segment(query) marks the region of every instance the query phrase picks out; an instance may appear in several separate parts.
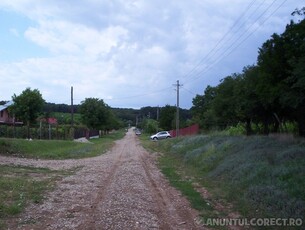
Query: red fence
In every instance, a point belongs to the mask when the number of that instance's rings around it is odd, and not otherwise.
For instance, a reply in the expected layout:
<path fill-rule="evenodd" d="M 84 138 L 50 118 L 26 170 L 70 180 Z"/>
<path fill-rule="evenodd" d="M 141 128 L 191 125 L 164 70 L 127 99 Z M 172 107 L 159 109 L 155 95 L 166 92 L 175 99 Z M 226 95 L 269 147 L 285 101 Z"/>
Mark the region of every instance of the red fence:
<path fill-rule="evenodd" d="M 199 125 L 197 124 L 181 129 L 179 129 L 179 136 L 194 135 L 199 133 Z M 169 131 L 172 137 L 176 137 L 176 130 L 171 130 Z"/>

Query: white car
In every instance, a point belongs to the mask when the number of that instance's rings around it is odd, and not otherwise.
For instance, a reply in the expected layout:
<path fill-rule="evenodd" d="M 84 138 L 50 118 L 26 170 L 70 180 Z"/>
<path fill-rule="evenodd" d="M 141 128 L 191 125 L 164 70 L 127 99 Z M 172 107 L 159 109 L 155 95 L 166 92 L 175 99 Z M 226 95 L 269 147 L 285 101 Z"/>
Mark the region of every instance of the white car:
<path fill-rule="evenodd" d="M 160 131 L 162 132 L 158 132 L 157 134 L 151 136 L 150 139 L 154 140 L 158 140 L 163 139 L 171 138 L 171 136 L 169 132 L 167 131 Z"/>

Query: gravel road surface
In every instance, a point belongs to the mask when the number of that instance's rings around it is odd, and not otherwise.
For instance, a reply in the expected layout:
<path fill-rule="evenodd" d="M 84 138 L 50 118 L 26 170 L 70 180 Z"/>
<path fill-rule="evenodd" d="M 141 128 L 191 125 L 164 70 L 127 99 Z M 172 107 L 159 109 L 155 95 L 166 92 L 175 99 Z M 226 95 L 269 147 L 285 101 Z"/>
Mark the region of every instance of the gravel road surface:
<path fill-rule="evenodd" d="M 78 160 L 38 160 L 11 158 L 0 156 L 0 164 L 10 164 L 25 165 L 37 167 L 47 167 L 53 169 L 68 169 L 76 167 L 82 167 L 76 173 L 57 182 L 55 189 L 47 194 L 43 204 L 30 204 L 22 215 L 7 222 L 9 229 L 122 229 L 200 229 L 194 222 L 198 213 L 190 207 L 189 202 L 175 189 L 171 187 L 155 165 L 155 157 L 147 152 L 141 145 L 133 131 L 129 130 L 124 138 L 116 142 L 115 146 L 107 153 L 97 157 Z"/>

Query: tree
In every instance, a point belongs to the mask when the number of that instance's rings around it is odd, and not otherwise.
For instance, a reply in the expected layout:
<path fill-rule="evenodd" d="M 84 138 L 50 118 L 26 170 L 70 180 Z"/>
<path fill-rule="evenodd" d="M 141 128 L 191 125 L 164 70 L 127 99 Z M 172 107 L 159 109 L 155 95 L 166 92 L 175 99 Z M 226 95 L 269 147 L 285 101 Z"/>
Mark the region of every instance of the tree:
<path fill-rule="evenodd" d="M 108 131 L 112 129 L 119 129 L 120 127 L 124 127 L 124 126 L 123 122 L 118 119 L 115 115 L 112 109 L 108 106 L 106 106 L 106 125 L 103 127 L 107 130 L 105 131 Z"/>
<path fill-rule="evenodd" d="M 89 128 L 92 129 L 98 129 L 102 130 L 106 128 L 107 122 L 108 107 L 104 102 L 102 99 L 94 98 L 86 98 L 85 101 L 82 101 L 79 109 L 81 114 L 83 123 Z"/>
<path fill-rule="evenodd" d="M 193 105 L 190 110 L 192 115 L 192 120 L 193 122 L 198 124 L 203 127 L 203 119 L 204 121 L 203 112 L 204 114 L 206 104 L 205 103 L 205 97 L 206 96 L 197 94 L 193 99 L 192 102 Z"/>
<path fill-rule="evenodd" d="M 213 106 L 213 102 L 217 95 L 217 87 L 213 87 L 208 85 L 205 90 L 203 95 L 196 95 L 196 96 L 193 100 L 193 105 L 191 109 L 194 121 L 199 123 L 202 128 L 209 129 L 212 127 L 216 127 L 217 125 L 217 120 L 215 112 Z"/>
<path fill-rule="evenodd" d="M 158 130 L 158 122 L 155 120 L 151 119 L 147 119 L 145 118 L 142 125 L 143 125 L 143 127 L 146 133 L 153 134 L 151 133 L 156 133 Z"/>
<path fill-rule="evenodd" d="M 271 131 L 278 132 L 281 124 L 287 121 L 297 122 L 300 136 L 305 136 L 305 50 L 305 19 L 296 22 L 292 21 L 286 26 L 286 30 L 281 35 L 274 34 L 260 47 L 256 66 L 245 67 L 242 73 L 236 73 L 223 79 L 219 85 L 215 87 L 208 86 L 202 96 L 198 95 L 193 99 L 193 104 L 192 111 L 195 119 L 200 119 L 201 123 L 205 128 L 220 127 L 224 128 L 230 124 L 245 123 L 247 134 L 252 134 L 251 123 L 259 124 L 263 124 L 263 133 L 267 134 Z M 305 16 L 305 7 L 300 10 L 296 10 L 294 14 Z"/>
<path fill-rule="evenodd" d="M 251 126 L 251 122 L 260 122 L 260 115 L 265 111 L 258 97 L 257 89 L 256 87 L 258 79 L 258 74 L 259 74 L 257 66 L 248 66 L 244 67 L 243 71 L 238 79 L 237 79 L 234 92 L 236 100 L 235 114 L 240 122 L 245 123 L 246 134 L 250 136 L 253 132 Z"/>
<path fill-rule="evenodd" d="M 43 108 L 45 102 L 41 94 L 38 89 L 31 90 L 30 88 L 26 88 L 18 97 L 15 93 L 12 98 L 14 103 L 10 108 L 10 111 L 19 119 L 26 123 L 28 128 L 27 137 L 30 138 L 29 132 L 29 128 L 30 124 L 35 122 L 37 118 L 40 114 L 42 112 Z"/>
<path fill-rule="evenodd" d="M 303 114 L 305 113 L 305 71 L 304 65 L 305 55 L 305 19 L 304 19 L 298 23 L 292 21 L 287 25 L 284 33 L 280 35 L 274 34 L 271 39 L 265 42 L 259 52 L 258 63 L 260 70 L 260 87 L 259 91 L 262 99 L 265 99 L 265 107 L 269 110 L 269 114 L 276 113 L 283 117 L 287 117 L 297 122 L 298 124 L 300 136 L 305 136 L 305 118 Z"/>
<path fill-rule="evenodd" d="M 282 105 L 286 107 L 292 115 L 293 120 L 294 120 L 298 123 L 299 133 L 300 136 L 305 136 L 305 116 L 304 118 L 305 110 L 305 50 L 305 19 L 304 19 L 298 23 L 291 22 L 286 28 L 285 32 L 281 35 L 286 44 L 285 48 L 287 61 L 290 66 L 290 71 L 285 80 L 287 86 L 283 92 L 281 96 L 281 101 Z M 303 15 L 305 15 L 305 8 L 303 8 Z"/>
<path fill-rule="evenodd" d="M 159 118 L 160 126 L 161 128 L 165 130 L 171 130 L 173 128 L 173 124 L 175 120 L 176 108 L 176 107 L 168 105 L 165 105 L 167 106 L 161 108 L 160 115 L 160 120 Z"/>
<path fill-rule="evenodd" d="M 300 9 L 296 8 L 295 11 L 294 11 L 290 14 L 293 16 L 297 15 L 302 16 L 302 15 L 305 16 L 305 7 L 303 7 Z"/>

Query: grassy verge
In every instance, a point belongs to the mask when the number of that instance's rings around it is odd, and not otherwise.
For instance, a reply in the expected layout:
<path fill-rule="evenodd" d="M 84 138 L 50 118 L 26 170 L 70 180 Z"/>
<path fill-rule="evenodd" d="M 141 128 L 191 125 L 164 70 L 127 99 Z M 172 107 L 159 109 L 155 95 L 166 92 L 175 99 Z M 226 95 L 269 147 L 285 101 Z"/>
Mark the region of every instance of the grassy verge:
<path fill-rule="evenodd" d="M 187 197 L 191 203 L 192 207 L 198 210 L 207 209 L 211 210 L 211 208 L 208 203 L 208 202 L 203 199 L 199 192 L 195 190 L 192 184 L 192 180 L 187 180 L 183 178 L 183 177 L 178 171 L 176 166 L 179 164 L 175 158 L 171 156 L 164 156 L 159 159 L 159 165 L 162 172 L 168 179 L 171 185 L 181 191 L 183 195 Z"/>
<path fill-rule="evenodd" d="M 80 143 L 72 141 L 46 140 L 34 140 L 30 141 L 21 139 L 0 139 L 0 154 L 9 155 L 19 156 L 29 158 L 52 159 L 61 159 L 78 158 L 91 157 L 99 155 L 106 152 L 112 146 L 114 141 L 120 139 L 124 136 L 124 131 L 118 131 L 97 139 L 90 140 L 93 143 Z"/>
<path fill-rule="evenodd" d="M 55 171 L 43 168 L 38 168 L 15 166 L 11 166 L 1 165 L 0 168 L 0 229 L 5 229 L 5 219 L 9 218 L 22 212 L 26 205 L 31 202 L 36 203 L 40 203 L 44 199 L 44 195 L 46 191 L 51 189 L 54 185 L 56 180 L 57 180 L 63 176 L 69 175 L 73 171 Z"/>
<path fill-rule="evenodd" d="M 223 136 L 218 134 L 211 136 L 197 136 L 181 138 L 157 142 L 144 142 L 144 146 L 153 150 L 165 153 L 160 158 L 161 166 L 161 170 L 167 158 L 172 158 L 172 168 L 180 175 L 186 175 L 194 181 L 199 182 L 202 186 L 206 187 L 213 196 L 217 198 L 233 204 L 235 208 L 242 216 L 250 218 L 266 218 L 270 217 L 283 218 L 302 218 L 304 224 L 305 208 L 305 142 L 301 140 L 280 140 L 269 137 L 256 136 L 252 137 L 236 136 Z M 201 211 L 205 212 L 203 207 Z"/>

